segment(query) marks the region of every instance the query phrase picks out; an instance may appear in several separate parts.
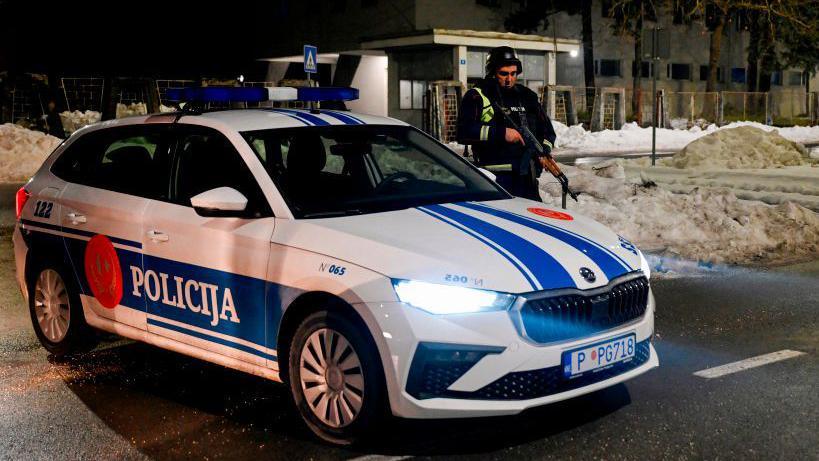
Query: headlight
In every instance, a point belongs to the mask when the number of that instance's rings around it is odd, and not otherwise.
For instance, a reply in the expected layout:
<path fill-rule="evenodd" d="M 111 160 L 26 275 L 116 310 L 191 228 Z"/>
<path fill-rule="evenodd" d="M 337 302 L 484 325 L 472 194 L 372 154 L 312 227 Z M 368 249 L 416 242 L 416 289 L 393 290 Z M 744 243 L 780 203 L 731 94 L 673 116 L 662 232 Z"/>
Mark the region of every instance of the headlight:
<path fill-rule="evenodd" d="M 444 285 L 416 281 L 394 280 L 393 283 L 395 291 L 400 301 L 434 314 L 454 314 L 506 310 L 512 305 L 515 299 L 514 295 L 470 288 Z"/>
<path fill-rule="evenodd" d="M 638 251 L 639 257 L 640 257 L 641 271 L 643 272 L 647 279 L 650 279 L 650 268 L 649 264 L 647 260 L 641 251 Z"/>

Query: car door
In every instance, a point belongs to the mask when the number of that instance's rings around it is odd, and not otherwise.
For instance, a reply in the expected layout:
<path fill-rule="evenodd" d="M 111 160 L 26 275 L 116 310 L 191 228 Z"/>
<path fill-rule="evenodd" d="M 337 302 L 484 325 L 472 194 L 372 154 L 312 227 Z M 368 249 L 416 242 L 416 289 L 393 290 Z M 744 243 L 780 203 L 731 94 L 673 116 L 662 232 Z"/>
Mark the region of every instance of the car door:
<path fill-rule="evenodd" d="M 146 317 L 144 300 L 135 293 L 132 274 L 142 270 L 142 218 L 150 200 L 168 191 L 167 166 L 168 158 L 167 143 L 163 142 L 164 125 L 131 125 L 100 130 L 84 135 L 56 162 L 52 171 L 67 182 L 59 198 L 61 206 L 61 229 L 66 250 L 81 289 L 81 299 L 85 308 L 100 317 L 144 330 Z"/>
<path fill-rule="evenodd" d="M 275 351 L 268 347 L 265 332 L 266 275 L 274 222 L 271 210 L 255 179 L 237 150 L 226 137 L 214 129 L 189 125 L 178 125 L 173 128 L 175 144 L 172 175 L 172 200 L 168 202 L 151 202 L 146 210 L 142 240 L 144 251 L 144 272 L 140 281 L 146 297 L 148 331 L 208 351 L 266 367 L 276 360 Z M 248 208 L 241 216 L 225 217 L 208 217 L 199 215 L 191 205 L 191 197 L 208 190 L 224 186 L 235 188 L 248 199 Z"/>

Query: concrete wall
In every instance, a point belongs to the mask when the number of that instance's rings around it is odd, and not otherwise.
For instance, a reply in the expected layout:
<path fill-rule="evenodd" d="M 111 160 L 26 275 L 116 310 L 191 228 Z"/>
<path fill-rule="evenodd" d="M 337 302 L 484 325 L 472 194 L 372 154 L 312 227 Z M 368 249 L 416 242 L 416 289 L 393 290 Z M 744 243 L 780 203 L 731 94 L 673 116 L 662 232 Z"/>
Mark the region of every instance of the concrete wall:
<path fill-rule="evenodd" d="M 353 111 L 372 115 L 387 116 L 388 112 L 388 58 L 385 56 L 362 56 L 355 75 L 353 79 L 352 86 L 359 89 L 360 95 L 360 99 L 356 101 L 351 101 L 347 103 L 348 108 Z"/>

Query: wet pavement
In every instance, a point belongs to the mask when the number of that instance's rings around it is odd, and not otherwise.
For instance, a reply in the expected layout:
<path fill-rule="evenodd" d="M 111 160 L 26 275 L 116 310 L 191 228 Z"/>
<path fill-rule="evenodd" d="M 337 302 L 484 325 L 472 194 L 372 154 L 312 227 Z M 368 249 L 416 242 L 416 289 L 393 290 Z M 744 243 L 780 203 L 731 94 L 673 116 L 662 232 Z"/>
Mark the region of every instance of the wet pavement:
<path fill-rule="evenodd" d="M 347 459 L 376 454 L 368 458 L 437 456 L 491 459 L 819 459 L 819 359 L 819 261 L 770 271 L 726 270 L 674 278 L 655 277 L 653 284 L 658 305 L 655 345 L 660 357 L 661 367 L 626 383 L 575 399 L 528 411 L 518 416 L 471 420 L 395 421 L 374 444 L 354 449 L 329 447 L 313 439 L 290 406 L 287 390 L 279 384 L 149 346 L 106 336 L 98 349 L 68 361 L 56 360 L 40 347 L 32 330 L 27 310 L 14 281 L 9 227 L 0 227 L 0 459 Z M 693 376 L 696 371 L 784 349 L 800 351 L 806 355 L 714 379 Z"/>

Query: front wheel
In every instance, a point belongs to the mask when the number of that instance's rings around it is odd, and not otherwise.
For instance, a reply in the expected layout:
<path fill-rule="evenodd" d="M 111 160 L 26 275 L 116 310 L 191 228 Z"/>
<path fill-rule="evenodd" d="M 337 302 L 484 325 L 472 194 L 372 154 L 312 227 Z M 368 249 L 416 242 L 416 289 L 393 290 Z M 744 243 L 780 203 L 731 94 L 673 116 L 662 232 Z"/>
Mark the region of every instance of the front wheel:
<path fill-rule="evenodd" d="M 290 386 L 298 410 L 310 429 L 324 440 L 337 444 L 346 445 L 357 442 L 372 434 L 386 414 L 387 406 L 385 395 L 383 373 L 377 351 L 366 331 L 340 314 L 332 312 L 318 312 L 307 317 L 297 329 L 290 348 L 289 367 Z"/>

